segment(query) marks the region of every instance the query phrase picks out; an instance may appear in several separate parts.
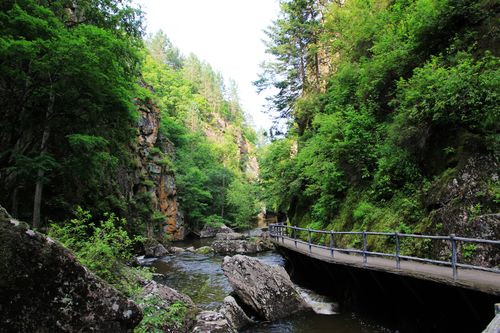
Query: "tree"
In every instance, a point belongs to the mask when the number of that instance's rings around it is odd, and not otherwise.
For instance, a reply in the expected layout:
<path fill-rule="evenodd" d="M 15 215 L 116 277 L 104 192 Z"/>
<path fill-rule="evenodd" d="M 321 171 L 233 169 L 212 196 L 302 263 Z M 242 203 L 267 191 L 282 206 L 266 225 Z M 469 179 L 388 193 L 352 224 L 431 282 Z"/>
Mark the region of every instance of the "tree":
<path fill-rule="evenodd" d="M 34 226 L 39 227 L 41 220 L 42 198 L 46 185 L 54 180 L 57 172 L 59 186 L 50 186 L 49 198 L 57 199 L 58 203 L 44 200 L 46 206 L 52 205 L 55 210 L 71 210 L 65 203 L 91 200 L 97 189 L 88 187 L 93 181 L 86 184 L 73 182 L 78 178 L 69 167 L 69 160 L 79 158 L 72 152 L 69 138 L 79 134 L 104 138 L 110 143 L 105 152 L 115 156 L 120 154 L 119 149 L 130 142 L 133 136 L 130 127 L 132 119 L 131 100 L 138 61 L 138 54 L 129 37 L 82 22 L 72 25 L 58 17 L 58 3 L 51 3 L 56 9 L 39 6 L 33 1 L 27 0 L 18 3 L 2 4 L 6 10 L 0 14 L 0 21 L 3 28 L 0 40 L 1 70 L 3 74 L 0 80 L 0 97 L 4 101 L 5 119 L 1 125 L 5 134 L 1 137 L 0 146 L 5 153 L 0 158 L 0 177 L 5 180 L 6 193 L 14 192 L 13 204 L 17 205 L 18 189 L 22 188 L 24 197 L 29 196 L 31 186 L 21 178 L 24 173 L 21 164 L 29 158 L 38 165 L 35 179 L 32 216 Z M 104 27 L 109 23 L 102 18 L 89 16 L 91 12 L 87 10 L 84 22 L 100 21 Z M 94 151 L 95 155 L 102 151 Z"/>
<path fill-rule="evenodd" d="M 175 70 L 181 69 L 183 65 L 183 58 L 181 54 L 179 49 L 173 45 L 169 39 L 161 29 L 154 34 L 149 35 L 145 42 L 151 56 L 158 62 L 166 65 Z"/>
<path fill-rule="evenodd" d="M 269 98 L 271 110 L 277 112 L 279 118 L 288 118 L 292 116 L 293 106 L 295 102 L 304 92 L 313 87 L 312 82 L 307 74 L 309 67 L 313 70 L 315 81 L 319 80 L 319 63 L 316 45 L 319 41 L 319 25 L 322 7 L 321 3 L 315 0 L 289 0 L 281 2 L 281 15 L 266 32 L 268 39 L 266 43 L 267 50 L 276 60 L 262 64 L 262 72 L 254 83 L 259 92 L 269 88 L 277 89 L 277 93 Z"/>

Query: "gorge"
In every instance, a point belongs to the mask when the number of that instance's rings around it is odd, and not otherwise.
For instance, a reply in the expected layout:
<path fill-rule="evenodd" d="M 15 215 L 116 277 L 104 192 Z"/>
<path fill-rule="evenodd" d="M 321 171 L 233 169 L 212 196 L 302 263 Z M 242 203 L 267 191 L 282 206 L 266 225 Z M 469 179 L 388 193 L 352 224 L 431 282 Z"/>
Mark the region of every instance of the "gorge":
<path fill-rule="evenodd" d="M 146 32 L 147 13 L 133 0 L 5 0 L 0 3 L 0 320 L 0 331 L 73 332 L 77 331 L 170 332 L 208 331 L 283 332 L 412 332 L 479 331 L 487 326 L 500 293 L 496 284 L 464 291 L 455 276 L 448 287 L 435 285 L 422 269 L 423 282 L 356 267 L 341 267 L 312 258 L 312 245 L 327 252 L 337 248 L 355 253 L 394 254 L 397 260 L 424 260 L 461 269 L 485 268 L 496 277 L 500 266 L 500 106 L 498 3 L 487 0 L 279 0 L 277 17 L 264 31 L 267 56 L 253 84 L 257 91 L 267 94 L 265 107 L 274 122 L 254 125 L 238 84 L 195 54 L 185 55 L 168 37 L 173 31 Z M 226 33 L 240 31 L 251 11 L 210 38 L 221 56 L 237 44 Z M 206 3 L 193 5 L 189 12 L 177 12 L 202 37 L 201 23 L 189 21 Z M 236 11 L 221 15 L 215 5 L 205 15 L 215 27 Z M 280 225 L 282 247 L 269 224 Z M 288 246 L 301 242 L 303 252 L 284 246 L 286 234 Z M 241 72 L 250 65 L 239 59 Z M 280 267 L 263 266 L 255 258 Z M 258 283 L 250 292 L 239 289 Z M 175 12 L 175 2 L 164 6 Z M 286 317 L 299 308 L 309 309 Z M 214 43 L 222 39 L 227 48 Z"/>

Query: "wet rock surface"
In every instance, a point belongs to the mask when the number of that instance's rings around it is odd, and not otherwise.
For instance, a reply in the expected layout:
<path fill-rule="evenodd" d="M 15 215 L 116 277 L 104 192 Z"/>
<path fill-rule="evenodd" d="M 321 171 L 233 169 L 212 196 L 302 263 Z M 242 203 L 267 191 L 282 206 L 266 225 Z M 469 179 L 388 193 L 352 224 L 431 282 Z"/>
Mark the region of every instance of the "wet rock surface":
<path fill-rule="evenodd" d="M 274 320 L 286 317 L 299 311 L 309 309 L 309 307 L 295 288 L 284 268 L 280 266 L 272 266 L 262 263 L 259 259 L 241 255 L 236 255 L 232 257 L 225 257 L 222 266 L 224 272 L 239 299 L 248 306 L 263 319 L 270 320 Z"/>
<path fill-rule="evenodd" d="M 207 224 L 206 224 L 200 232 L 200 238 L 207 238 L 214 237 L 219 233 L 235 233 L 232 229 L 228 227 L 223 224 L 219 226 L 214 226 Z"/>
<path fill-rule="evenodd" d="M 3 332 L 132 332 L 133 328 L 141 321 L 143 315 L 140 308 L 102 280 L 90 272 L 76 260 L 71 252 L 58 243 L 46 236 L 29 229 L 27 224 L 13 219 L 0 206 L 0 327 Z"/>
<path fill-rule="evenodd" d="M 162 244 L 158 243 L 158 244 L 148 247 L 145 248 L 145 257 L 148 258 L 154 258 L 166 256 L 169 252 Z"/>
<path fill-rule="evenodd" d="M 236 331 L 229 323 L 225 316 L 219 312 L 211 311 L 201 311 L 196 318 L 196 323 L 192 331 L 194 333 L 235 333 Z"/>
<path fill-rule="evenodd" d="M 237 330 L 249 325 L 257 323 L 249 317 L 239 305 L 234 297 L 228 296 L 224 299 L 224 303 L 219 311 L 225 317 L 231 326 Z"/>
<path fill-rule="evenodd" d="M 232 232 L 224 232 L 222 233 L 217 233 L 215 237 L 216 240 L 241 240 L 247 238 L 247 236 L 240 233 Z"/>
<path fill-rule="evenodd" d="M 213 242 L 212 246 L 215 253 L 223 255 L 240 254 L 252 254 L 260 252 L 267 250 L 257 242 L 249 240 L 217 240 Z"/>

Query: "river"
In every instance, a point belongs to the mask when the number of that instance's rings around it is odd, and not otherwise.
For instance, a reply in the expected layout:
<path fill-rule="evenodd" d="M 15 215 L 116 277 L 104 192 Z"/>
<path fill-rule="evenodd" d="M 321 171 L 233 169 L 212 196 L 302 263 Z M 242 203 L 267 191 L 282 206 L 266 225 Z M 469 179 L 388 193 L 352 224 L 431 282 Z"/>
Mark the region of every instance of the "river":
<path fill-rule="evenodd" d="M 205 255 L 187 252 L 174 255 L 165 257 L 152 262 L 152 266 L 156 268 L 157 273 L 163 274 L 167 285 L 190 296 L 200 309 L 207 310 L 216 310 L 222 303 L 224 298 L 233 291 L 221 268 L 223 256 L 212 254 Z M 353 313 L 342 313 L 336 312 L 337 306 L 336 302 L 307 289 L 297 286 L 299 290 L 306 300 L 313 308 L 316 313 L 296 314 L 287 318 L 272 322 L 264 322 L 247 328 L 241 331 L 247 333 L 253 332 L 260 333 L 321 333 L 331 332 L 346 333 L 373 333 L 392 332 L 373 320 L 361 317 Z M 285 259 L 278 253 L 271 251 L 252 255 L 271 265 L 285 265 Z M 177 242 L 175 246 L 184 247 L 194 246 L 196 248 L 206 245 L 210 245 L 211 241 L 206 239 L 202 240 L 197 239 L 191 241 Z"/>

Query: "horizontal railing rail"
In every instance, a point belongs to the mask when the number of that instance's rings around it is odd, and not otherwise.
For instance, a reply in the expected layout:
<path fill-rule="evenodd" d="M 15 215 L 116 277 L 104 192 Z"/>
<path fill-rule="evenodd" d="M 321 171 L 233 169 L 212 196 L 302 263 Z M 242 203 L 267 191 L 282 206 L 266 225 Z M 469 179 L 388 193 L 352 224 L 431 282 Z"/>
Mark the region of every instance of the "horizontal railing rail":
<path fill-rule="evenodd" d="M 462 263 L 458 262 L 458 242 L 464 243 L 485 244 L 500 246 L 500 240 L 481 239 L 458 237 L 453 234 L 448 236 L 436 235 L 428 235 L 382 232 L 358 231 L 345 231 L 319 230 L 286 225 L 282 224 L 271 224 L 269 227 L 270 237 L 278 239 L 288 239 L 293 241 L 296 247 L 298 243 L 307 245 L 311 253 L 313 247 L 329 250 L 332 258 L 335 252 L 350 253 L 362 255 L 365 266 L 369 256 L 390 257 L 395 259 L 395 265 L 397 269 L 401 269 L 401 260 L 407 260 L 439 265 L 451 266 L 453 279 L 458 279 L 458 268 L 474 269 L 496 273 L 500 273 L 499 267 L 487 267 Z M 402 238 L 409 238 L 437 240 L 449 242 L 451 248 L 449 261 L 424 258 L 401 254 L 401 244 Z M 395 244 L 395 251 L 390 253 L 371 251 L 367 251 L 367 236 L 378 236 L 393 237 Z M 335 235 L 356 235 L 362 237 L 362 249 L 345 248 L 335 247 Z M 325 245 L 317 244 L 312 241 L 312 234 L 329 235 L 329 246 Z M 299 232 L 307 232 L 307 240 L 303 240 L 297 237 Z"/>

